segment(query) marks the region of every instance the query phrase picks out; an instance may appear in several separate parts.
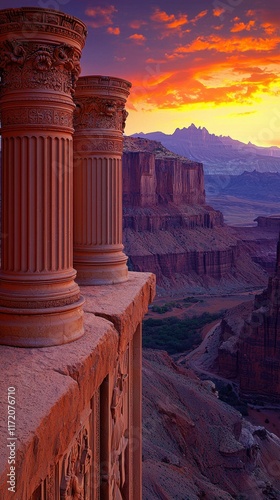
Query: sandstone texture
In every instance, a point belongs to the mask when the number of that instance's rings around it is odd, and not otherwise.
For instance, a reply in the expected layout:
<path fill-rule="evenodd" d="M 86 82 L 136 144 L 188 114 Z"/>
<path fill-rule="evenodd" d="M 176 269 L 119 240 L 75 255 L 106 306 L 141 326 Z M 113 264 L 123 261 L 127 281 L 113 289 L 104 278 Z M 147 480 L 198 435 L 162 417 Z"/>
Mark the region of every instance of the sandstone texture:
<path fill-rule="evenodd" d="M 199 292 L 207 289 L 224 287 L 231 291 L 237 288 L 248 287 L 263 287 L 266 282 L 266 273 L 252 260 L 243 243 L 231 229 L 224 225 L 222 213 L 205 204 L 204 181 L 202 164 L 188 160 L 167 150 L 159 142 L 142 139 L 125 138 L 123 161 L 123 202 L 124 206 L 123 227 L 123 239 L 126 253 L 129 257 L 129 268 L 136 271 L 148 271 L 156 274 L 159 287 L 163 290 L 183 289 L 187 286 L 190 292 Z"/>
<path fill-rule="evenodd" d="M 243 394 L 248 397 L 264 399 L 280 404 L 280 241 L 279 239 L 277 254 L 277 259 L 276 270 L 274 276 L 270 277 L 267 289 L 261 294 L 256 296 L 254 304 L 254 309 L 249 320 L 246 324 L 242 333 L 240 349 L 240 389 Z"/>
<path fill-rule="evenodd" d="M 143 368 L 143 500 L 160 499 L 194 500 L 201 499 L 218 499 L 229 500 L 235 498 L 243 498 L 249 500 L 259 500 L 267 498 L 276 499 L 280 497 L 280 484 L 279 475 L 274 474 L 273 464 L 280 451 L 280 440 L 264 428 L 254 427 L 243 419 L 240 413 L 218 399 L 212 383 L 198 380 L 191 370 L 186 370 L 175 365 L 166 353 L 162 351 L 145 350 Z"/>
<path fill-rule="evenodd" d="M 217 363 L 218 373 L 224 377 L 230 379 L 238 379 L 240 366 L 239 365 L 239 356 L 240 334 L 253 309 L 253 301 L 245 302 L 234 308 L 234 311 L 230 310 L 224 316 L 220 326 L 220 332 Z"/>
<path fill-rule="evenodd" d="M 185 204 L 197 205 L 205 203 L 204 176 L 202 163 L 194 162 L 165 149 L 160 142 L 143 139 L 136 139 L 125 137 L 123 160 L 123 175 L 124 179 L 123 192 L 124 206 L 146 206 L 162 204 L 172 202 L 176 205 Z"/>

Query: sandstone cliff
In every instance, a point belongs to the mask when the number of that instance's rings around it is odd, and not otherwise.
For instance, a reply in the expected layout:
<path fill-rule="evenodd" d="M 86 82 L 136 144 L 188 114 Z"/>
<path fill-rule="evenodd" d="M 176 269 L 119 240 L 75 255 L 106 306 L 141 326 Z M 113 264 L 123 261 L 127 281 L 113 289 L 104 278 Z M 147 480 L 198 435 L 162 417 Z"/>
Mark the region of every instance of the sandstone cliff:
<path fill-rule="evenodd" d="M 260 287 L 265 285 L 266 275 L 244 250 L 243 244 L 223 222 L 222 213 L 205 204 L 203 168 L 200 163 L 193 162 L 168 151 L 159 142 L 142 139 L 125 138 L 123 161 L 123 183 L 124 227 L 123 238 L 126 252 L 129 257 L 130 269 L 138 271 L 151 271 L 157 275 L 157 283 L 163 290 L 188 286 L 188 290 L 195 292 L 223 285 L 230 290 L 243 287 Z"/>
<path fill-rule="evenodd" d="M 269 278 L 268 288 L 260 295 L 256 296 L 254 304 L 254 309 L 249 321 L 245 325 L 240 341 L 240 359 L 239 363 L 240 377 L 240 392 L 247 397 L 265 399 L 280 404 L 280 239 L 278 245 L 276 270 L 274 276 Z"/>
<path fill-rule="evenodd" d="M 173 363 L 166 353 L 159 351 L 146 350 L 144 354 L 143 379 L 143 500 L 160 499 L 194 500 L 201 499 L 211 500 L 218 499 L 229 500 L 235 498 L 254 500 L 269 498 L 274 499 L 280 498 L 280 482 L 279 475 L 273 474 L 273 465 L 280 452 L 280 439 L 263 428 L 253 426 L 242 418 L 241 414 L 218 399 L 212 382 L 198 380 L 192 371 L 180 368 Z"/>
<path fill-rule="evenodd" d="M 195 205 L 205 204 L 205 197 L 203 167 L 201 163 L 193 162 L 167 150 L 158 141 L 151 141 L 144 139 L 134 139 L 127 137 L 124 143 L 123 166 L 123 197 L 124 207 L 141 207 L 162 204 L 166 204 L 172 202 L 176 205 L 187 204 Z"/>

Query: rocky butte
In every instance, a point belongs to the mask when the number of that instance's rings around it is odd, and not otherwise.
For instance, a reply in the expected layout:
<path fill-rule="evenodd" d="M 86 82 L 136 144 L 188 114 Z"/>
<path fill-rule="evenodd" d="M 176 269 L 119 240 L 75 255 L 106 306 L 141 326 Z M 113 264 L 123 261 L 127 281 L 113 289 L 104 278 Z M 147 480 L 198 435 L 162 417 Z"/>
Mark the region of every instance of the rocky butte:
<path fill-rule="evenodd" d="M 235 232 L 224 224 L 222 213 L 207 205 L 205 198 L 203 165 L 180 156 L 168 150 L 159 142 L 141 138 L 126 137 L 124 143 L 123 166 L 123 175 L 124 245 L 131 269 L 139 271 L 148 270 L 156 274 L 160 289 L 170 290 L 171 288 L 182 289 L 187 286 L 189 292 L 203 291 L 208 288 L 222 287 L 227 291 L 245 287 L 260 287 L 265 285 L 266 275 L 260 267 L 253 262 L 242 241 Z"/>

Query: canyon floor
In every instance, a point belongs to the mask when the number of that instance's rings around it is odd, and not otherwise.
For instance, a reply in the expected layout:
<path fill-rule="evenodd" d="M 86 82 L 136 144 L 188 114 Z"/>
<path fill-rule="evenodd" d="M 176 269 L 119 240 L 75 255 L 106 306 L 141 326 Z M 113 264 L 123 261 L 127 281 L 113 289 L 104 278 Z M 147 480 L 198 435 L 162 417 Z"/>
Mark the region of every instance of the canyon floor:
<path fill-rule="evenodd" d="M 186 293 L 184 295 L 180 294 L 174 296 L 174 292 L 171 294 L 164 294 L 163 296 L 159 293 L 149 308 L 149 312 L 145 315 L 145 319 L 151 318 L 158 319 L 162 319 L 174 316 L 181 318 L 185 316 L 197 316 L 201 315 L 205 312 L 209 312 L 210 314 L 217 313 L 227 310 L 245 301 L 252 301 L 256 293 L 262 292 L 262 287 L 260 289 L 242 292 L 234 294 L 224 294 L 221 290 L 221 295 L 214 295 L 200 294 L 191 296 L 191 299 L 195 299 L 199 302 L 191 303 L 187 306 L 185 301 L 188 297 Z M 171 311 L 169 311 L 162 313 L 153 312 L 154 306 L 162 307 L 167 304 L 174 304 Z"/>

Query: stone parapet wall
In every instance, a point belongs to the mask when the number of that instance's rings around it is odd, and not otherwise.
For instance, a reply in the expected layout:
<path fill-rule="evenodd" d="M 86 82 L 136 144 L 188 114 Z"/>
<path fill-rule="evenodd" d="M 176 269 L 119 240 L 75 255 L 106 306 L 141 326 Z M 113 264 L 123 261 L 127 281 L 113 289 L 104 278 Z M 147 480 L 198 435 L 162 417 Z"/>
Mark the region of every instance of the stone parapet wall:
<path fill-rule="evenodd" d="M 1 346 L 1 422 L 0 440 L 2 452 L 0 466 L 0 498 L 18 500 L 51 500 L 59 498 L 108 499 L 121 498 L 133 500 L 141 500 L 141 323 L 155 292 L 154 276 L 147 273 L 130 273 L 125 285 L 82 287 L 85 303 L 84 336 L 74 342 L 62 346 L 24 349 L 5 346 Z M 15 435 L 9 440 L 8 427 L 8 388 L 15 387 Z M 16 493 L 8 491 L 10 466 L 9 456 L 13 457 L 13 450 L 6 445 L 15 442 L 15 454 Z"/>

